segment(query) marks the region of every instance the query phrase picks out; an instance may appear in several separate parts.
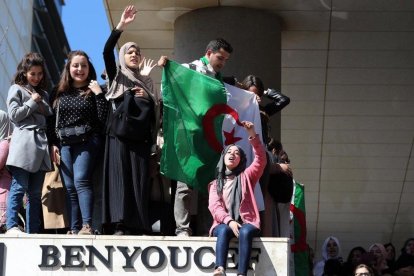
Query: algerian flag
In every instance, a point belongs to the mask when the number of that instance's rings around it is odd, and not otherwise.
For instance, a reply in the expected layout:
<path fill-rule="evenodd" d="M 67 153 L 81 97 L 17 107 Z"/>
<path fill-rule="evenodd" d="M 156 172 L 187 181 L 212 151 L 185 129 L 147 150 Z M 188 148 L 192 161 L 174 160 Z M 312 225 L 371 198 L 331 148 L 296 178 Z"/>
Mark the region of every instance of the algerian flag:
<path fill-rule="evenodd" d="M 226 84 L 225 85 L 227 93 L 227 105 L 236 111 L 237 111 L 240 121 L 249 121 L 254 123 L 256 133 L 258 133 L 261 140 L 262 140 L 262 133 L 259 109 L 255 94 L 251 92 Z M 247 165 L 251 164 L 254 158 L 253 151 L 247 136 L 246 130 L 238 125 L 231 113 L 224 117 L 222 128 L 222 132 L 224 145 L 236 144 L 242 148 L 246 154 L 247 160 Z"/>
<path fill-rule="evenodd" d="M 261 133 L 260 115 L 257 102 L 254 94 L 232 86 L 224 85 L 220 81 L 185 67 L 175 62 L 169 61 L 164 68 L 162 79 L 163 100 L 164 104 L 163 115 L 164 146 L 162 150 L 161 165 L 161 172 L 169 178 L 181 181 L 194 188 L 205 191 L 208 183 L 214 179 L 215 169 L 221 153 L 223 146 L 234 143 L 238 144 L 245 150 L 248 157 L 248 165 L 252 160 L 252 148 L 248 141 L 247 133 L 241 125 L 241 121 L 247 120 L 253 122 L 257 133 Z"/>
<path fill-rule="evenodd" d="M 292 232 L 291 239 L 292 237 L 291 251 L 294 255 L 294 259 L 295 275 L 309 275 L 308 247 L 306 237 L 307 230 L 306 227 L 306 220 L 305 199 L 304 186 L 298 182 L 294 181 L 294 188 L 293 195 L 290 207 L 291 217 L 291 228 Z"/>

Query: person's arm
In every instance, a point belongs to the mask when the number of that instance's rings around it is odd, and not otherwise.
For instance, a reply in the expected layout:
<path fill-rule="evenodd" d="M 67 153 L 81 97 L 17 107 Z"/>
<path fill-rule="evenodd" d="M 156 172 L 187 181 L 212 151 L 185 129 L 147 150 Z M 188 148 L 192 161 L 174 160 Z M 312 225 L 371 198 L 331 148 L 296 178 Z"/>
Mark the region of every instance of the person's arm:
<path fill-rule="evenodd" d="M 22 102 L 22 89 L 17 85 L 12 85 L 9 90 L 8 95 L 7 101 L 8 113 L 9 117 L 12 122 L 18 122 L 23 120 L 32 114 L 36 110 L 39 108 L 38 102 L 42 101 L 41 100 L 41 96 L 37 93 L 33 93 L 30 99 L 25 102 Z"/>
<path fill-rule="evenodd" d="M 56 116 L 55 111 L 53 108 L 53 104 L 57 97 L 57 88 L 53 88 L 49 96 L 49 104 L 52 108 L 52 116 L 50 116 L 46 118 L 47 126 L 47 135 L 48 141 L 50 146 L 55 144 L 56 146 L 59 142 L 59 139 L 56 132 Z"/>
<path fill-rule="evenodd" d="M 50 94 L 49 97 L 49 106 L 51 106 L 53 112 L 52 116 L 47 117 L 46 121 L 47 123 L 47 132 L 46 132 L 49 144 L 51 157 L 53 162 L 57 164 L 61 163 L 60 162 L 59 150 L 57 146 L 60 142 L 59 138 L 56 131 L 56 116 L 55 111 L 53 108 L 53 104 L 57 97 L 57 88 L 54 88 Z"/>
<path fill-rule="evenodd" d="M 8 117 L 7 112 L 4 111 L 0 109 L 0 139 L 4 139 L 8 137 L 9 136 L 11 131 L 10 126 L 9 118 Z"/>
<path fill-rule="evenodd" d="M 99 120 L 101 125 L 104 126 L 106 122 L 108 110 L 109 107 L 108 102 L 105 97 L 103 93 L 96 95 L 97 112 L 98 120 Z"/>
<path fill-rule="evenodd" d="M 9 141 L 7 140 L 1 140 L 0 143 L 0 169 L 1 171 L 4 167 L 6 163 L 9 151 Z"/>
<path fill-rule="evenodd" d="M 105 66 L 106 71 L 109 84 L 111 84 L 116 75 L 117 69 L 114 52 L 113 51 L 120 37 L 126 26 L 135 20 L 135 16 L 137 12 L 134 6 L 132 5 L 126 7 L 122 13 L 120 21 L 116 27 L 111 33 L 108 39 L 105 44 L 103 54 Z"/>
<path fill-rule="evenodd" d="M 282 172 L 290 176 L 291 177 L 293 177 L 293 173 L 291 168 L 290 165 L 291 164 L 279 163 L 273 163 L 275 164 L 271 164 L 269 172 L 271 174 L 275 174 L 281 172 Z"/>
<path fill-rule="evenodd" d="M 267 162 L 266 154 L 264 146 L 260 140 L 259 135 L 255 132 L 253 123 L 244 121 L 243 124 L 247 131 L 249 135 L 249 141 L 253 147 L 254 159 L 250 166 L 246 168 L 244 172 L 250 180 L 250 181 L 254 186 L 258 182 L 262 174 Z"/>
<path fill-rule="evenodd" d="M 264 95 L 271 100 L 272 100 L 272 102 L 264 106 L 264 108 L 263 108 L 267 115 L 271 116 L 280 111 L 290 103 L 290 98 L 287 96 L 282 94 L 281 92 L 274 89 L 270 89 L 266 90 Z"/>
<path fill-rule="evenodd" d="M 95 80 L 91 80 L 89 86 L 88 86 L 94 94 L 94 102 L 96 110 L 96 117 L 94 124 L 95 122 L 98 126 L 99 131 L 100 129 L 104 128 L 106 121 L 107 116 L 108 108 L 109 107 L 108 102 L 105 97 L 102 89 L 98 82 Z"/>
<path fill-rule="evenodd" d="M 214 220 L 220 223 L 223 223 L 228 224 L 232 219 L 225 207 L 224 203 L 221 199 L 217 192 L 217 183 L 218 182 L 214 181 L 209 184 L 208 192 L 209 190 L 209 203 L 208 208 Z"/>
<path fill-rule="evenodd" d="M 103 56 L 107 78 L 107 79 L 110 85 L 111 84 L 116 75 L 117 69 L 117 67 L 115 59 L 114 49 L 121 35 L 122 31 L 120 31 L 116 29 L 114 29 L 111 33 L 107 41 L 106 41 L 103 53 Z"/>

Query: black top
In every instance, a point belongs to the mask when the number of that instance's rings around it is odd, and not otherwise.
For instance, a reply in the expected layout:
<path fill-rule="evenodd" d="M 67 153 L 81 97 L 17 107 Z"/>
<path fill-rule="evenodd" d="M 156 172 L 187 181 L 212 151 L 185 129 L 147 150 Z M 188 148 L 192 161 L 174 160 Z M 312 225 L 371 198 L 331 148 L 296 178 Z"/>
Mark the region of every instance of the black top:
<path fill-rule="evenodd" d="M 272 101 L 272 102 L 263 106 L 260 106 L 260 110 L 264 111 L 268 116 L 271 116 L 275 114 L 280 111 L 290 103 L 290 98 L 287 96 L 282 94 L 281 92 L 274 89 L 268 89 L 266 92 L 265 96 Z"/>
<path fill-rule="evenodd" d="M 271 102 L 265 105 L 258 105 L 261 112 L 262 136 L 263 140 L 266 146 L 270 141 L 270 126 L 268 123 L 270 117 L 280 111 L 290 103 L 290 98 L 284 95 L 280 92 L 276 90 L 272 89 L 267 89 L 265 96 L 271 100 Z"/>
<path fill-rule="evenodd" d="M 50 141 L 52 144 L 56 144 L 60 141 L 57 135 L 57 130 L 68 127 L 83 126 L 90 126 L 93 132 L 100 133 L 104 130 L 108 108 L 108 103 L 103 93 L 96 95 L 92 92 L 89 92 L 89 95 L 84 95 L 84 90 L 88 89 L 86 86 L 83 91 L 82 89 L 71 88 L 71 90 L 64 92 L 60 95 L 54 107 L 54 116 L 51 116 L 48 122 L 48 132 Z M 56 130 L 56 116 L 58 107 L 59 109 L 59 117 Z M 53 100 L 56 96 L 52 94 L 51 101 L 53 104 Z"/>

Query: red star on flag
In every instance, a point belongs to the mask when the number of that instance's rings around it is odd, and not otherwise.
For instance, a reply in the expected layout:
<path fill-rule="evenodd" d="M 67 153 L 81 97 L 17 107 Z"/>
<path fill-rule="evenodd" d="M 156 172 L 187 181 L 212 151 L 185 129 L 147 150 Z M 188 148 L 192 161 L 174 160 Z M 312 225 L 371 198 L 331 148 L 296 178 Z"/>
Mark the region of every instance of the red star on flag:
<path fill-rule="evenodd" d="M 233 128 L 231 132 L 227 132 L 223 130 L 223 131 L 225 138 L 225 143 L 226 147 L 228 145 L 234 144 L 238 141 L 242 140 L 242 138 L 240 137 L 236 137 L 234 136 L 235 132 L 235 128 Z"/>

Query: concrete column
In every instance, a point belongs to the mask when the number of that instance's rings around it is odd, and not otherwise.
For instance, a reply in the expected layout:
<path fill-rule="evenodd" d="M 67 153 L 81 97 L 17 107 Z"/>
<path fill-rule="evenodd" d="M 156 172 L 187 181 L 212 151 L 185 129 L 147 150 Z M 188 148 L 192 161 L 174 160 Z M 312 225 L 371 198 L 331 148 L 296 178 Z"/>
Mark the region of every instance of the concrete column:
<path fill-rule="evenodd" d="M 217 8 L 207 8 L 195 10 L 185 14 L 176 19 L 174 28 L 175 32 L 174 43 L 174 56 L 178 62 L 189 62 L 199 58 L 204 55 L 206 46 L 210 40 L 221 37 L 228 41 L 233 46 L 234 51 L 224 69 L 222 74 L 226 76 L 232 75 L 236 76 L 240 81 L 249 74 L 253 74 L 261 77 L 266 87 L 279 88 L 280 86 L 281 50 L 281 27 L 278 17 L 265 11 L 254 9 L 235 7 L 219 7 Z"/>
<path fill-rule="evenodd" d="M 252 74 L 258 76 L 263 80 L 265 88 L 271 88 L 280 89 L 281 77 L 281 28 L 278 16 L 262 10 L 237 7 L 215 7 L 195 10 L 185 14 L 176 19 L 174 27 L 175 32 L 174 41 L 174 55 L 176 62 L 187 63 L 204 56 L 208 42 L 220 37 L 228 41 L 233 47 L 234 51 L 222 72 L 223 76 L 235 76 L 240 82 L 248 75 Z M 201 195 L 198 200 L 199 208 L 197 227 L 197 234 L 206 235 L 205 229 L 210 226 L 210 215 L 204 213 L 207 202 L 205 196 Z M 280 140 L 280 114 L 271 117 L 271 136 Z M 265 208 L 269 210 L 275 207 L 267 203 Z M 272 213 L 267 212 L 266 216 Z"/>
<path fill-rule="evenodd" d="M 215 7 L 194 10 L 177 18 L 174 24 L 174 54 L 176 61 L 183 63 L 187 63 L 199 58 L 205 54 L 205 48 L 210 40 L 221 37 L 228 41 L 233 47 L 234 51 L 222 72 L 224 76 L 234 76 L 241 82 L 249 73 L 258 76 L 263 80 L 265 88 L 271 88 L 280 89 L 281 79 L 281 23 L 278 17 L 274 14 L 262 10 L 238 7 Z M 270 119 L 271 133 L 272 137 L 280 140 L 280 114 L 276 114 Z"/>

